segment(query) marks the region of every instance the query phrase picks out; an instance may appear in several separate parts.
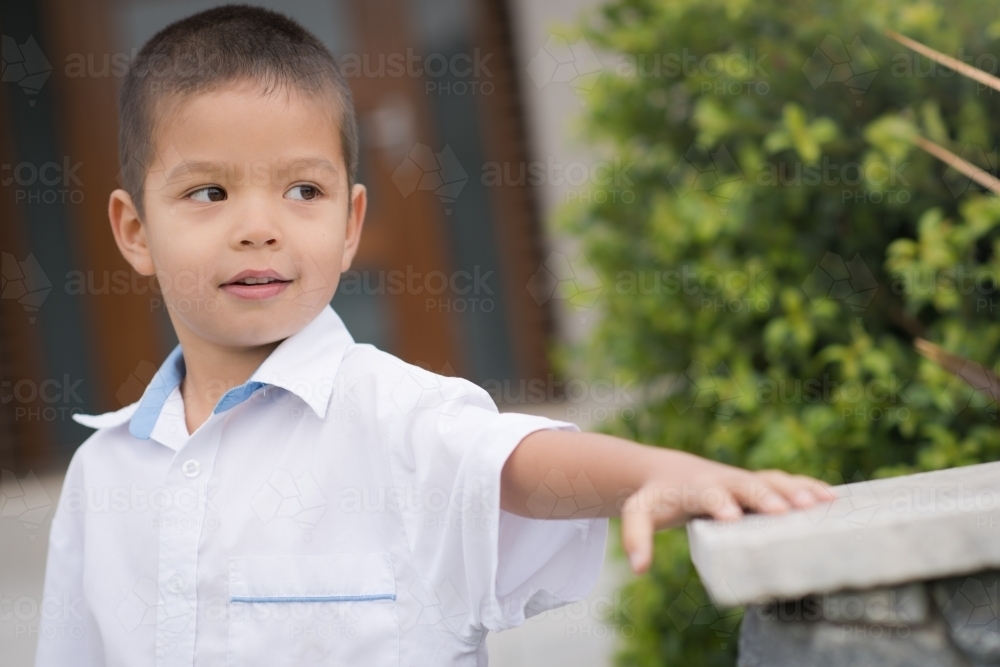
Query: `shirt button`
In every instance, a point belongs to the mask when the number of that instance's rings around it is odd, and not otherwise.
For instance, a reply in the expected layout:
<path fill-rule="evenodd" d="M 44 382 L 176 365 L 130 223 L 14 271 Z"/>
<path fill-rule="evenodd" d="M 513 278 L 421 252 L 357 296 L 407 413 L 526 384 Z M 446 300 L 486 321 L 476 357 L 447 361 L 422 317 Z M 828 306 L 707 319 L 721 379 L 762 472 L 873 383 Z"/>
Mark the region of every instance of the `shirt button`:
<path fill-rule="evenodd" d="M 176 593 L 180 593 L 183 589 L 183 581 L 180 576 L 174 574 L 168 581 L 167 587 L 170 592 Z"/>
<path fill-rule="evenodd" d="M 201 473 L 201 465 L 199 461 L 192 459 L 184 462 L 181 468 L 183 474 L 189 478 L 195 478 Z"/>

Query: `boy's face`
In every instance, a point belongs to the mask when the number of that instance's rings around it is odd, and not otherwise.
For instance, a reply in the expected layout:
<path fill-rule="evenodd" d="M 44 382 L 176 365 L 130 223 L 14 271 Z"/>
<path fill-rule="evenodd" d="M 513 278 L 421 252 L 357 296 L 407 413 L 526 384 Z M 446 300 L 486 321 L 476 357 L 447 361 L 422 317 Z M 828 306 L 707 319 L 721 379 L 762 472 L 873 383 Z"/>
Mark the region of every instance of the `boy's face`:
<path fill-rule="evenodd" d="M 141 275 L 156 275 L 173 324 L 183 345 L 195 337 L 223 346 L 252 347 L 280 341 L 303 328 L 332 300 L 341 272 L 348 269 L 357 250 L 366 204 L 365 187 L 356 184 L 350 194 L 334 107 L 295 90 L 262 94 L 258 86 L 242 85 L 194 96 L 161 111 L 154 142 L 154 155 L 147 172 L 144 193 L 145 217 L 140 223 L 129 195 L 121 189 L 114 192 L 108 209 L 116 239 L 126 258 Z"/>

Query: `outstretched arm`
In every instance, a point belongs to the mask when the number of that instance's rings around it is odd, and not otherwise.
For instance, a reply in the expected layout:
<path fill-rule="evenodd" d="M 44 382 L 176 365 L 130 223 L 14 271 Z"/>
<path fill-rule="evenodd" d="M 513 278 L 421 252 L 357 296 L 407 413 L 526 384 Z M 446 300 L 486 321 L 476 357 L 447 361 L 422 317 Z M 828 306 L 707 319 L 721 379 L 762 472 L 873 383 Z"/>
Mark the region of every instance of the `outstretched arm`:
<path fill-rule="evenodd" d="M 642 445 L 623 439 L 605 435 L 554 430 L 539 430 L 525 437 L 507 459 L 501 474 L 501 509 L 528 518 L 566 519 L 579 515 L 579 501 L 585 498 L 589 516 L 622 516 L 622 542 L 634 572 L 642 573 L 649 567 L 652 557 L 653 534 L 656 530 L 678 526 L 695 516 L 708 515 L 720 520 L 734 520 L 741 517 L 744 509 L 765 513 L 781 513 L 793 507 L 802 508 L 837 497 L 827 484 L 814 479 L 774 470 L 751 472 L 679 451 Z M 540 513 L 537 500 L 539 492 L 561 483 L 568 486 L 556 494 L 569 502 L 544 503 L 544 513 Z"/>

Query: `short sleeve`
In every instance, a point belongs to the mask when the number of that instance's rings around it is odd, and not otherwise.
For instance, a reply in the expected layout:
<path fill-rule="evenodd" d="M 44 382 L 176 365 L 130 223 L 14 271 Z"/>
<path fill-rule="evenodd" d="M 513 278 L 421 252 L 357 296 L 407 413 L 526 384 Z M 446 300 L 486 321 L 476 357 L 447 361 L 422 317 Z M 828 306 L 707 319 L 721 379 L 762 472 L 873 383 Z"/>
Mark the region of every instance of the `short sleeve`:
<path fill-rule="evenodd" d="M 480 641 L 483 630 L 498 631 L 522 624 L 526 618 L 585 597 L 596 583 L 604 558 L 608 519 L 586 517 L 594 492 L 589 486 L 553 470 L 528 504 L 540 518 L 526 518 L 500 510 L 500 474 L 509 455 L 528 434 L 543 429 L 579 430 L 574 424 L 531 415 L 500 413 L 485 390 L 463 379 L 440 376 L 408 365 L 393 382 L 392 397 L 394 416 L 390 430 L 390 458 L 396 485 L 413 490 L 400 505 L 417 573 L 424 585 L 433 588 L 452 629 L 469 641 Z M 544 519 L 557 502 L 574 502 L 581 507 L 580 518 L 561 520 Z"/>

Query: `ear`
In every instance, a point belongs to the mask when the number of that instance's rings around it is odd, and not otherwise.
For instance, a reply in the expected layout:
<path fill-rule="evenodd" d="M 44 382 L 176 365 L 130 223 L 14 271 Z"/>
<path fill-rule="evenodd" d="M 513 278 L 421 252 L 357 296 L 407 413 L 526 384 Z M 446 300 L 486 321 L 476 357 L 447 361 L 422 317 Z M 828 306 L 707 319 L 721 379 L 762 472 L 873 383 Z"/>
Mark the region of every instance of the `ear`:
<path fill-rule="evenodd" d="M 155 268 L 153 264 L 146 236 L 146 230 L 139 217 L 131 197 L 125 190 L 117 189 L 110 194 L 108 213 L 113 234 L 119 249 L 123 256 L 138 273 L 145 276 L 151 276 L 155 274 Z"/>
<path fill-rule="evenodd" d="M 348 216 L 345 234 L 345 244 L 341 272 L 347 271 L 350 267 L 359 247 L 367 204 L 366 186 L 356 183 L 352 188 L 351 195 L 351 209 Z"/>

